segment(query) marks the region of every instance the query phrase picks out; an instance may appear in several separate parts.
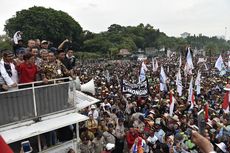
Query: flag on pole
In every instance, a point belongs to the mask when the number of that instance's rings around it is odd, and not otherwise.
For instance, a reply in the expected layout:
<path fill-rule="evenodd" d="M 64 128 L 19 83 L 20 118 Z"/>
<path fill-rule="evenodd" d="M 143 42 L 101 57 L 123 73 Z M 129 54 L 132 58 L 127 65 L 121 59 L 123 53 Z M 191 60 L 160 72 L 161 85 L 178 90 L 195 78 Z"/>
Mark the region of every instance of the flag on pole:
<path fill-rule="evenodd" d="M 217 68 L 220 72 L 222 69 L 222 65 L 224 64 L 223 61 L 222 56 L 220 55 L 217 60 L 215 64 L 215 68 Z"/>
<path fill-rule="evenodd" d="M 187 64 L 187 65 L 189 69 L 190 70 L 194 69 L 193 63 L 192 60 L 192 56 L 190 50 L 190 46 L 188 49 L 187 58 L 186 56 Z"/>
<path fill-rule="evenodd" d="M 192 69 L 194 68 L 192 60 L 192 56 L 190 50 L 190 48 L 186 49 L 188 50 L 187 54 L 186 61 L 184 69 L 185 76 L 187 76 L 187 74 L 192 74 Z"/>
<path fill-rule="evenodd" d="M 157 70 L 159 66 L 158 67 L 158 62 L 156 58 L 155 63 L 156 72 Z"/>
<path fill-rule="evenodd" d="M 153 72 L 156 72 L 158 68 L 158 64 L 157 59 L 152 58 L 152 62 Z"/>
<path fill-rule="evenodd" d="M 207 65 L 206 64 L 205 62 L 204 64 L 206 72 L 208 69 Z"/>
<path fill-rule="evenodd" d="M 221 70 L 225 69 L 224 63 L 221 55 L 220 55 L 215 64 L 215 69 L 216 67 L 219 71 L 223 71 Z"/>
<path fill-rule="evenodd" d="M 193 90 L 193 77 L 192 77 L 190 82 L 188 94 L 188 102 L 192 103 L 191 104 L 190 109 L 193 109 L 195 102 L 195 98 Z"/>
<path fill-rule="evenodd" d="M 156 70 L 154 60 L 154 58 L 152 58 L 152 69 L 154 73 Z"/>
<path fill-rule="evenodd" d="M 198 71 L 197 77 L 195 82 L 197 95 L 201 94 L 200 93 L 201 85 L 200 86 L 201 78 L 201 74 L 199 70 Z"/>
<path fill-rule="evenodd" d="M 106 70 L 106 77 L 105 75 L 107 82 L 110 82 L 110 75 L 108 70 Z"/>
<path fill-rule="evenodd" d="M 182 65 L 182 60 L 181 55 L 180 53 L 179 62 L 179 69 Z"/>
<path fill-rule="evenodd" d="M 145 71 L 147 71 L 148 70 L 144 62 L 142 62 L 142 64 L 139 77 L 139 82 L 141 82 L 145 81 L 146 77 L 145 75 Z"/>
<path fill-rule="evenodd" d="M 179 68 L 176 78 L 177 91 L 180 97 L 182 94 L 182 87 L 183 89 L 181 77 L 180 68 Z"/>
<path fill-rule="evenodd" d="M 173 95 L 173 93 L 174 92 L 170 91 L 170 104 L 169 108 L 170 106 L 169 111 L 169 115 L 172 116 L 173 116 L 174 105 L 176 101 Z"/>
<path fill-rule="evenodd" d="M 162 66 L 161 65 L 160 78 L 160 91 L 167 91 L 167 87 L 166 83 L 167 77 Z"/>
<path fill-rule="evenodd" d="M 12 149 L 9 147 L 1 135 L 0 136 L 0 153 L 13 153 Z"/>
<path fill-rule="evenodd" d="M 222 105 L 222 109 L 223 109 L 225 113 L 229 113 L 229 107 L 230 95 L 229 91 L 226 91 Z"/>

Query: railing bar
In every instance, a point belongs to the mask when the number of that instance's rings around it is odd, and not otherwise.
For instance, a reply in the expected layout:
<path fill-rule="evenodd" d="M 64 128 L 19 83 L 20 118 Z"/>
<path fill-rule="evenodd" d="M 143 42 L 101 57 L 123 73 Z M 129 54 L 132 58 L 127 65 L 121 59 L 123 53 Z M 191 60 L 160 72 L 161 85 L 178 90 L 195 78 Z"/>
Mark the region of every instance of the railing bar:
<path fill-rule="evenodd" d="M 55 81 L 53 82 L 64 80 L 69 79 L 69 77 L 65 77 L 63 78 L 51 79 L 47 81 L 50 82 Z M 28 85 L 32 84 L 43 83 L 43 81 L 36 81 L 28 83 L 17 84 L 20 85 Z"/>
<path fill-rule="evenodd" d="M 31 119 L 35 119 L 35 117 L 32 117 L 30 118 L 18 121 L 12 122 L 11 122 L 7 124 L 0 125 L 0 128 L 9 127 L 7 126 L 13 125 L 24 122 L 25 121 L 30 121 Z M 69 108 L 67 109 L 62 110 L 55 112 L 54 112 L 47 114 L 41 115 L 38 117 L 45 117 L 53 115 L 60 113 L 62 113 L 67 111 L 73 111 L 76 109 L 74 108 Z M 66 113 L 68 114 L 69 112 Z"/>
<path fill-rule="evenodd" d="M 33 102 L 34 106 L 33 105 L 34 109 L 34 113 L 35 117 L 39 116 L 37 115 L 37 111 L 36 100 L 35 93 L 34 82 L 32 85 L 33 98 Z"/>
<path fill-rule="evenodd" d="M 7 91 L 3 92 L 0 92 L 0 94 L 10 93 L 15 92 L 26 90 L 33 89 L 32 87 L 30 87 L 21 89 Z M 61 82 L 57 84 L 50 84 L 38 86 L 33 87 L 35 88 L 41 88 L 45 87 L 58 85 L 63 84 L 67 84 L 70 82 Z"/>

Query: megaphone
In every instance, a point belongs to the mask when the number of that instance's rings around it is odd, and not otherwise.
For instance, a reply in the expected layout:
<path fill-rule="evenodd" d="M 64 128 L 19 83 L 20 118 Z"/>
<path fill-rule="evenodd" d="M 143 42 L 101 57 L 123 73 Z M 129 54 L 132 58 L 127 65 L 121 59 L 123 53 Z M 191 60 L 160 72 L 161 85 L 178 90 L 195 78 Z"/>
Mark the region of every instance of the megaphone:
<path fill-rule="evenodd" d="M 82 85 L 80 85 L 80 90 L 84 92 L 88 92 L 94 95 L 95 95 L 95 90 L 94 79 L 91 79 L 90 81 Z"/>

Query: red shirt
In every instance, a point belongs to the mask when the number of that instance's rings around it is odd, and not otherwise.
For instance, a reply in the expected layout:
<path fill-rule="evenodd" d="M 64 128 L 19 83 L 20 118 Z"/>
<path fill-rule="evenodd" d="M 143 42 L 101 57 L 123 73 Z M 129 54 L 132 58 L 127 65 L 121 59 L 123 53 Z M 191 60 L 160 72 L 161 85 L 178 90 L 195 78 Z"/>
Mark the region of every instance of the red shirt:
<path fill-rule="evenodd" d="M 17 69 L 19 74 L 19 83 L 28 83 L 32 82 L 36 80 L 37 68 L 35 64 L 30 65 L 32 64 L 21 63 L 18 67 Z"/>

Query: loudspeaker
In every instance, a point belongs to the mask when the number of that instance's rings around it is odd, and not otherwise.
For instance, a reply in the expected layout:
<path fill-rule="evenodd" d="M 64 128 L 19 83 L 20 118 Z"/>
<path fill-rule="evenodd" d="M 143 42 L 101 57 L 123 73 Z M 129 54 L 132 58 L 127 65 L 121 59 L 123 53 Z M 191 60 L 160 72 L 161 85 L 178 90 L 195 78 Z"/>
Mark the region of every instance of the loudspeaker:
<path fill-rule="evenodd" d="M 94 95 L 95 95 L 95 90 L 94 79 L 91 79 L 90 81 L 80 86 L 81 90 L 81 91 L 86 92 L 88 92 Z"/>

